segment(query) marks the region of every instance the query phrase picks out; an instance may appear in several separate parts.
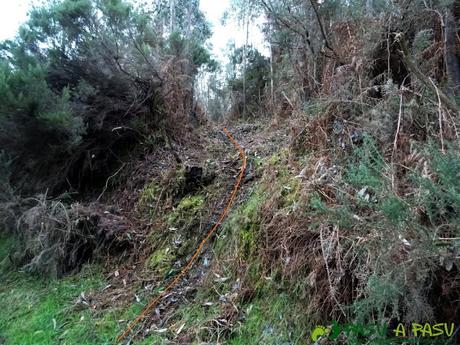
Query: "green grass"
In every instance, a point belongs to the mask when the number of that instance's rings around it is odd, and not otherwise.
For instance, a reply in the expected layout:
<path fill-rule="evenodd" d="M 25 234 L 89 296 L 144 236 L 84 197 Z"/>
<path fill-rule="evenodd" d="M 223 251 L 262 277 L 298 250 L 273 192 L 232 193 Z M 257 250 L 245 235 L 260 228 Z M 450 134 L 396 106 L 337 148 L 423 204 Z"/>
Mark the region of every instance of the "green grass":
<path fill-rule="evenodd" d="M 0 262 L 4 261 L 10 252 L 11 248 L 13 248 L 15 244 L 15 241 L 13 237 L 10 237 L 2 236 L 0 232 Z"/>
<path fill-rule="evenodd" d="M 308 336 L 308 316 L 303 313 L 298 304 L 294 301 L 285 293 L 267 290 L 263 296 L 257 299 L 252 303 L 246 306 L 244 319 L 238 328 L 234 331 L 233 336 L 227 344 L 234 345 L 259 344 L 305 344 Z"/>
<path fill-rule="evenodd" d="M 262 190 L 253 190 L 249 198 L 237 208 L 234 209 L 223 226 L 220 236 L 214 244 L 214 248 L 218 256 L 224 257 L 228 255 L 231 256 L 237 254 L 242 257 L 249 258 L 254 254 L 257 248 L 257 240 L 259 233 L 260 222 L 259 217 L 259 208 L 261 207 L 264 195 Z"/>
<path fill-rule="evenodd" d="M 78 305 L 76 303 L 81 293 L 89 296 L 94 291 L 102 289 L 106 283 L 100 268 L 96 266 L 86 266 L 80 273 L 58 280 L 50 280 L 20 272 L 2 272 L 0 284 L 0 343 L 6 345 L 77 344 L 81 345 L 92 344 L 113 344 L 116 336 L 127 323 L 118 320 L 132 320 L 140 311 L 143 305 L 138 303 L 125 309 L 115 308 L 117 309 L 100 310 Z M 0 237 L 0 263 L 5 258 L 14 242 L 11 238 Z M 150 343 L 154 340 L 150 338 Z"/>
<path fill-rule="evenodd" d="M 97 332 L 98 326 L 94 323 L 96 313 L 88 310 L 79 310 L 73 306 L 82 292 L 88 293 L 92 289 L 101 287 L 103 283 L 102 275 L 96 270 L 87 267 L 80 275 L 71 277 L 61 280 L 47 280 L 22 273 L 7 273 L 0 285 L 0 333 L 8 345 L 21 344 L 50 344 L 55 343 L 70 344 L 74 343 L 85 344 L 108 343 L 114 336 L 108 332 Z"/>

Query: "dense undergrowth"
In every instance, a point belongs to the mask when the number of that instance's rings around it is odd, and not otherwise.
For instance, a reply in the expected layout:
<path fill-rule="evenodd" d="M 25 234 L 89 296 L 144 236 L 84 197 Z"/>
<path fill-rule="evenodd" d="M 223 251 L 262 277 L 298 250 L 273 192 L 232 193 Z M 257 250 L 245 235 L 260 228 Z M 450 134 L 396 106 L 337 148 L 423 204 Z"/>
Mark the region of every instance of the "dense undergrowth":
<path fill-rule="evenodd" d="M 378 325 L 453 323 L 460 321 L 460 203 L 459 104 L 460 66 L 458 37 L 459 1 L 360 2 L 254 0 L 234 3 L 233 13 L 247 19 L 262 12 L 267 16 L 264 32 L 270 45 L 270 60 L 248 46 L 233 50 L 227 86 L 211 85 L 207 101 L 209 115 L 227 108 L 236 139 L 243 142 L 250 160 L 238 201 L 191 271 L 158 305 L 145 321 L 132 344 L 313 344 L 312 331 L 317 324 L 327 333 L 316 344 L 374 344 L 379 334 L 335 333 L 337 324 Z M 204 45 L 211 32 L 197 1 L 154 2 L 152 13 L 120 0 L 61 0 L 34 9 L 16 39 L 0 44 L 0 344 L 111 344 L 150 300 L 185 266 L 220 212 L 238 171 L 238 154 L 224 145 L 212 125 L 200 123 L 200 105 L 194 94 L 199 68 L 216 69 Z M 459 331 L 441 343 L 458 344 Z M 423 343 L 425 338 L 383 341 Z M 239 124 L 237 116 L 260 125 Z M 379 337 L 395 335 L 390 330 Z"/>
<path fill-rule="evenodd" d="M 219 341 L 231 344 L 243 344 L 246 338 L 255 343 L 273 344 L 286 343 L 305 344 L 315 324 L 331 325 L 334 321 L 344 323 L 392 325 L 400 321 L 408 323 L 438 320 L 455 324 L 459 306 L 446 302 L 457 300 L 458 242 L 454 236 L 458 223 L 457 199 L 460 191 L 455 181 L 460 157 L 455 148 L 449 148 L 445 155 L 438 155 L 439 148 L 434 142 L 418 147 L 413 166 L 404 178 L 404 195 L 395 190 L 392 178 L 394 166 L 387 160 L 374 139 L 367 136 L 347 155 L 334 158 L 342 165 L 333 167 L 330 160 L 291 150 L 282 150 L 263 160 L 258 168 L 263 176 L 241 205 L 233 211 L 213 245 L 213 263 L 194 300 L 183 304 L 172 318 L 172 323 L 187 335 L 183 340 L 197 343 Z M 343 343 L 357 342 L 356 335 L 340 338 Z"/>
<path fill-rule="evenodd" d="M 392 167 L 371 137 L 366 137 L 349 155 L 336 157 L 344 163 L 339 167 L 320 157 L 285 149 L 259 161 L 256 168 L 262 177 L 230 215 L 211 247 L 213 259 L 192 299 L 183 299 L 168 317 L 169 322 L 138 343 L 183 343 L 224 342 L 230 344 L 262 343 L 267 344 L 305 344 L 308 340 L 312 329 L 317 323 L 329 325 L 334 321 L 364 323 L 389 323 L 399 320 L 411 322 L 442 318 L 446 322 L 455 322 L 456 307 L 445 301 L 459 299 L 455 285 L 444 285 L 448 276 L 455 280 L 458 262 L 455 257 L 459 242 L 448 240 L 458 223 L 457 202 L 460 192 L 455 179 L 460 158 L 454 149 L 448 149 L 445 155 L 437 155 L 439 147 L 434 143 L 418 148 L 418 162 L 406 177 L 406 190 L 411 190 L 405 196 L 397 195 L 392 184 Z M 3 321 L 7 326 L 1 334 L 13 344 L 19 344 L 29 338 L 43 339 L 42 344 L 58 339 L 70 345 L 77 338 L 84 343 L 110 343 L 128 321 L 134 318 L 150 295 L 140 287 L 136 288 L 139 301 L 122 307 L 99 310 L 86 305 L 80 310 L 81 292 L 97 294 L 107 284 L 97 267 L 87 267 L 80 273 L 58 281 L 48 281 L 21 273 L 9 273 L 3 285 L 5 309 L 16 306 Z M 159 213 L 170 235 L 155 231 L 150 234 L 151 250 L 144 267 L 159 278 L 159 283 L 172 276 L 194 249 L 202 232 L 198 231 L 196 239 L 190 233 L 209 213 L 203 212 L 204 200 L 211 198 L 206 189 L 179 196 L 161 196 L 161 189 L 149 181 L 139 196 L 138 208 L 145 217 L 156 221 Z M 171 185 L 181 185 L 183 171 L 178 170 Z M 5 255 L 8 242 L 2 240 L 2 260 Z M 172 202 L 174 206 L 168 213 L 161 209 Z M 20 311 L 31 310 L 33 317 Z M 19 287 L 10 292 L 11 284 Z M 438 232 L 431 231 L 434 225 Z"/>

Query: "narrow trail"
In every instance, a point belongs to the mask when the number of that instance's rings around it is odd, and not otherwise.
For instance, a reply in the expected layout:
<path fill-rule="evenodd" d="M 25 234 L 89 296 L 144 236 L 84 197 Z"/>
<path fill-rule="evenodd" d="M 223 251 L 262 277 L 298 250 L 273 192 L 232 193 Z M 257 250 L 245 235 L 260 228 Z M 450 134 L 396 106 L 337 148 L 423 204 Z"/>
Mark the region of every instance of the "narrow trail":
<path fill-rule="evenodd" d="M 117 337 L 117 342 L 122 342 L 135 331 L 132 337 L 133 338 L 141 332 L 143 328 L 142 323 L 146 318 L 154 309 L 157 305 L 173 288 L 177 286 L 194 265 L 209 240 L 219 227 L 227 216 L 235 202 L 247 167 L 247 157 L 245 151 L 234 138 L 230 132 L 225 127 L 223 131 L 238 151 L 242 162 L 241 168 L 227 203 L 218 220 L 210 230 L 200 244 L 192 257 L 187 264 L 175 278 L 169 283 L 165 289 L 148 303 L 137 318 L 129 324 L 126 330 Z M 137 331 L 134 330 L 138 327 Z"/>

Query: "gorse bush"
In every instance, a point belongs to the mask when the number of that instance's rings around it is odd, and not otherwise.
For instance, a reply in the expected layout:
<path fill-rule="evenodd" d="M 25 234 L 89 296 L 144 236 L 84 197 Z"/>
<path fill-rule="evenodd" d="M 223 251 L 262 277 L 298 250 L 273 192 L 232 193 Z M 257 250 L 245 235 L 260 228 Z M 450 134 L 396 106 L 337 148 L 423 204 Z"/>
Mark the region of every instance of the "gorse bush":
<path fill-rule="evenodd" d="M 454 146 L 450 147 L 445 154 L 440 154 L 437 145 L 431 143 L 425 151 L 426 158 L 430 168 L 431 174 L 427 176 L 414 175 L 413 177 L 419 185 L 420 189 L 418 204 L 425 211 L 431 225 L 435 225 L 439 226 L 451 223 L 458 225 L 460 220 L 460 181 L 459 177 L 460 167 L 460 158 L 458 153 Z"/>
<path fill-rule="evenodd" d="M 386 160 L 378 147 L 371 138 L 367 138 L 360 147 L 356 148 L 351 156 L 340 190 L 354 191 L 345 194 L 340 203 L 350 210 L 352 224 L 337 224 L 341 227 L 359 229 L 359 234 L 367 239 L 361 249 L 361 255 L 368 258 L 366 263 L 362 262 L 361 271 L 374 273 L 363 280 L 362 290 L 357 293 L 363 297 L 356 300 L 350 310 L 352 316 L 357 322 L 364 323 L 377 320 L 384 323 L 394 320 L 420 321 L 433 320 L 439 313 L 440 306 L 435 305 L 430 297 L 434 288 L 433 272 L 440 271 L 439 262 L 444 263 L 444 268 L 451 270 L 456 265 L 447 252 L 456 252 L 454 239 L 458 237 L 458 210 L 460 191 L 458 179 L 460 156 L 457 150 L 452 146 L 443 154 L 440 147 L 432 142 L 421 147 L 423 154 L 423 168 L 413 170 L 409 173 L 400 177 L 400 188 L 404 193 L 396 192 L 391 183 L 391 176 L 397 174 L 394 167 Z M 321 209 L 332 222 L 336 218 L 334 209 Z M 451 248 L 446 251 L 439 248 L 439 238 L 444 238 L 443 247 Z"/>
<path fill-rule="evenodd" d="M 386 325 L 399 320 L 406 322 L 430 322 L 438 319 L 447 305 L 433 297 L 442 285 L 451 300 L 459 297 L 457 291 L 436 276 L 456 275 L 458 262 L 457 256 L 458 218 L 458 164 L 460 155 L 453 146 L 443 154 L 441 148 L 433 143 L 414 145 L 403 169 L 393 161 L 394 157 L 388 153 L 387 146 L 368 134 L 360 141 L 340 152 L 333 158 L 341 164 L 334 165 L 321 154 L 319 158 L 310 152 L 304 163 L 305 156 L 300 157 L 302 173 L 296 177 L 297 172 L 290 174 L 287 157 L 268 160 L 271 168 L 266 170 L 262 182 L 269 191 L 270 197 L 262 201 L 258 213 L 260 238 L 265 239 L 256 251 L 261 258 L 265 269 L 274 275 L 278 272 L 298 289 L 297 293 L 308 296 L 307 309 L 311 318 L 327 324 L 331 322 Z M 351 344 L 358 339 L 352 334 L 343 342 Z M 300 182 L 295 191 L 290 186 Z M 285 202 L 291 198 L 295 199 L 292 204 Z"/>
<path fill-rule="evenodd" d="M 8 136 L 9 142 L 21 139 L 14 137 L 20 129 L 21 125 L 27 126 L 26 122 L 31 121 L 36 121 L 35 124 L 42 127 L 48 127 L 56 130 L 66 132 L 68 137 L 69 141 L 76 143 L 77 139 L 84 133 L 84 129 L 82 119 L 74 116 L 72 113 L 70 105 L 70 92 L 68 88 L 64 88 L 60 94 L 57 94 L 50 89 L 46 80 L 46 72 L 43 66 L 37 65 L 30 65 L 25 69 L 12 69 L 5 60 L 0 65 L 0 88 L 1 92 L 0 99 L 0 114 L 2 115 L 0 128 L 3 137 Z"/>
<path fill-rule="evenodd" d="M 14 39 L 0 42 L 0 149 L 2 153 L 0 165 L 0 231 L 6 231 L 18 237 L 19 249 L 15 264 L 32 272 L 59 276 L 81 268 L 82 264 L 100 258 L 100 254 L 112 246 L 112 234 L 117 230 L 126 230 L 122 217 L 111 213 L 100 204 L 74 203 L 105 197 L 111 193 L 107 190 L 126 178 L 119 174 L 120 180 L 110 179 L 140 155 L 166 144 L 166 138 L 173 138 L 186 128 L 194 103 L 194 80 L 201 66 L 211 67 L 215 64 L 204 44 L 211 32 L 197 1 L 177 4 L 176 10 L 163 1 L 139 6 L 124 0 L 49 0 L 31 9 L 28 19 Z M 151 136 L 163 137 L 148 147 L 139 145 Z M 192 16 L 189 22 L 178 22 L 186 14 Z M 179 27 L 168 27 L 167 22 L 178 23 Z M 153 196 L 149 195 L 145 202 L 151 204 Z"/>
<path fill-rule="evenodd" d="M 378 190 L 382 188 L 384 182 L 382 178 L 382 175 L 386 166 L 382 156 L 373 138 L 369 136 L 364 137 L 363 145 L 356 147 L 353 152 L 350 159 L 351 160 L 347 167 L 348 168 L 345 174 L 345 181 L 349 182 L 351 185 L 357 188 L 362 188 L 367 186 Z"/>
<path fill-rule="evenodd" d="M 166 125 L 183 123 L 193 105 L 193 84 L 188 81 L 193 80 L 200 66 L 215 64 L 203 44 L 210 35 L 208 25 L 196 2 L 186 6 L 194 18 L 181 33 L 170 27 L 166 35 L 165 18 L 172 15 L 170 6 L 160 2 L 154 5 L 154 15 L 123 0 L 64 0 L 46 2 L 41 6 L 32 8 L 28 21 L 20 28 L 17 38 L 0 43 L 0 145 L 13 159 L 13 183 L 25 194 L 48 191 L 53 195 L 69 189 L 84 190 L 101 183 L 120 166 L 120 158 L 147 133 L 159 130 Z M 189 69 L 174 71 L 174 58 Z M 175 112 L 171 104 L 184 103 L 183 113 Z M 177 11 L 176 16 L 184 16 L 184 11 Z M 191 33 L 198 34 L 192 39 Z M 50 179 L 51 168 L 54 173 Z"/>

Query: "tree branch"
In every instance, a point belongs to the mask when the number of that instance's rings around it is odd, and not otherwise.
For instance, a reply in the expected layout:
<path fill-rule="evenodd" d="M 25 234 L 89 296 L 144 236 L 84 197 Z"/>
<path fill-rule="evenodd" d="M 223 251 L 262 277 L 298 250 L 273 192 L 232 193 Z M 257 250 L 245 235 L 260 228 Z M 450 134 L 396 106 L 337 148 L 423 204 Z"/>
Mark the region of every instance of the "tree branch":
<path fill-rule="evenodd" d="M 409 71 L 415 75 L 424 86 L 430 89 L 435 93 L 439 95 L 440 100 L 444 103 L 445 106 L 456 113 L 460 113 L 460 107 L 448 96 L 442 91 L 436 88 L 431 82 L 428 77 L 423 74 L 419 69 L 416 64 L 412 59 L 409 54 L 408 50 L 407 43 L 402 33 L 397 33 L 395 39 L 399 44 L 401 48 L 400 52 L 402 56 L 403 60 Z"/>
<path fill-rule="evenodd" d="M 263 5 L 268 12 L 272 15 L 275 20 L 279 22 L 285 27 L 289 30 L 299 35 L 306 42 L 308 47 L 310 51 L 314 57 L 315 53 L 310 40 L 309 37 L 309 33 L 307 29 L 303 27 L 303 30 L 304 28 L 306 32 L 305 34 L 300 31 L 294 27 L 280 16 L 276 14 L 275 10 L 269 6 L 265 0 L 261 0 L 262 5 Z"/>
<path fill-rule="evenodd" d="M 335 56 L 338 60 L 340 60 L 339 56 L 333 48 L 328 39 L 322 22 L 317 5 L 315 1 L 316 0 L 309 0 L 312 6 L 316 16 L 320 29 L 322 35 L 325 43 L 326 48 L 328 48 Z"/>

